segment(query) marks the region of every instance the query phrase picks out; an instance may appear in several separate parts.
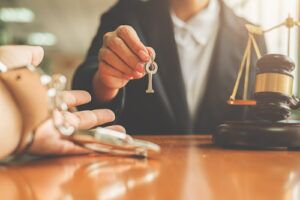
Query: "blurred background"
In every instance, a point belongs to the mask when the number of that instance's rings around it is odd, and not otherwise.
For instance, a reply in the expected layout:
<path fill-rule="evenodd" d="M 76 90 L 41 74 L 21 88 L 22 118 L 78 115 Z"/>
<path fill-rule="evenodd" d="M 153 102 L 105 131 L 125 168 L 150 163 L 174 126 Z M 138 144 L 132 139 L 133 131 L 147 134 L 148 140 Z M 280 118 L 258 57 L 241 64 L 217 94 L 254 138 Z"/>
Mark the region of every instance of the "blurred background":
<path fill-rule="evenodd" d="M 76 68 L 84 58 L 86 52 L 99 24 L 100 15 L 111 7 L 117 0 L 0 0 L 0 45 L 7 44 L 24 44 L 39 45 L 44 47 L 46 56 L 42 64 L 45 71 L 49 73 L 61 73 L 65 75 L 70 79 L 73 73 Z M 252 22 L 268 28 L 280 23 L 289 15 L 299 19 L 299 0 L 225 0 L 228 6 L 232 7 L 237 14 L 246 18 Z M 282 28 L 266 35 L 269 51 L 273 53 L 287 53 L 287 31 Z M 299 44 L 299 32 L 297 28 L 292 31 L 292 57 L 296 63 L 300 63 L 298 54 Z M 297 70 L 294 75 L 299 75 Z M 297 77 L 297 85 L 300 85 Z"/>
<path fill-rule="evenodd" d="M 43 69 L 50 74 L 57 73 L 61 73 L 67 76 L 69 81 L 69 85 L 73 73 L 76 68 L 82 61 L 89 46 L 91 41 L 95 34 L 99 24 L 101 14 L 111 7 L 117 0 L 0 0 L 0 44 L 20 44 L 41 45 L 45 50 L 45 58 L 42 64 Z"/>

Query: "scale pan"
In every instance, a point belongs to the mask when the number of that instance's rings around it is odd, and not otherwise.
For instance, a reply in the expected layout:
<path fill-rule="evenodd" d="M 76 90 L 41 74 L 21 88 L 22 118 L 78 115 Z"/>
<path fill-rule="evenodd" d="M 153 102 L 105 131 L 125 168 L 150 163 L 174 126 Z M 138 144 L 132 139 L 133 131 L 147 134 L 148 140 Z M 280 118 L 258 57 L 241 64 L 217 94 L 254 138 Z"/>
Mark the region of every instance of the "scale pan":
<path fill-rule="evenodd" d="M 226 102 L 230 105 L 237 106 L 254 106 L 256 105 L 256 101 L 254 100 L 229 100 Z"/>

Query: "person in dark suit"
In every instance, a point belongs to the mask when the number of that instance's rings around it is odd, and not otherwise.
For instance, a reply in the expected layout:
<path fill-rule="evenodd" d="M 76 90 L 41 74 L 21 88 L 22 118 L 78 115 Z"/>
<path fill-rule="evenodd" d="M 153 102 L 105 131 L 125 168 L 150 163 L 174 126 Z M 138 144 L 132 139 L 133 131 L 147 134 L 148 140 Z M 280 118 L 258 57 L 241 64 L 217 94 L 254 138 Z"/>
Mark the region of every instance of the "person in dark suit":
<path fill-rule="evenodd" d="M 247 41 L 248 35 L 245 25 L 247 21 L 237 16 L 220 0 L 121 0 L 101 17 L 101 24 L 89 50 L 86 59 L 76 72 L 73 81 L 73 89 L 86 90 L 92 94 L 94 100 L 89 104 L 80 108 L 86 109 L 107 108 L 114 110 L 117 116 L 117 123 L 125 126 L 130 134 L 171 134 L 212 133 L 222 123 L 227 120 L 241 119 L 245 117 L 245 109 L 227 106 L 226 101 L 229 97 L 238 73 L 239 67 Z M 154 54 L 159 68 L 158 72 L 154 77 L 154 94 L 145 94 L 148 81 L 143 66 Z M 254 84 L 256 58 L 254 56 L 251 60 L 252 65 L 250 80 L 250 89 Z M 264 38 L 256 38 L 263 53 L 266 49 Z"/>

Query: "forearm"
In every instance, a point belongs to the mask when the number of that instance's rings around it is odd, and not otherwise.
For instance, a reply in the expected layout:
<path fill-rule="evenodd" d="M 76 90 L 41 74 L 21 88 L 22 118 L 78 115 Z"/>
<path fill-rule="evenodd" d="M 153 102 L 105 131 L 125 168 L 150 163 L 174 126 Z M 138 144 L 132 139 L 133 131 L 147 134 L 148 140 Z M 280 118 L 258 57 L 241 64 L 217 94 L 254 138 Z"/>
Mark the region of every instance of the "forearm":
<path fill-rule="evenodd" d="M 13 97 L 8 89 L 0 77 L 0 111 L 1 115 L 0 128 L 0 139 L 1 143 L 0 148 L 0 161 L 2 161 L 12 154 L 17 147 L 21 138 L 22 126 L 22 122 L 21 113 L 20 113 Z M 10 52 L 15 49 L 7 46 L 2 46 L 4 47 L 0 47 L 0 61 L 1 69 L 0 73 L 5 73 L 6 70 L 14 67 L 13 63 L 20 65 L 20 62 L 15 61 L 14 63 L 9 60 L 15 55 Z M 22 64 L 22 59 L 21 62 Z"/>
<path fill-rule="evenodd" d="M 1 160 L 8 156 L 12 154 L 13 152 L 17 147 L 21 138 L 22 126 L 22 118 L 17 106 L 13 98 L 10 93 L 7 89 L 5 85 L 0 81 L 0 113 L 2 113 L 0 125 L 0 139 L 1 143 L 0 148 L 0 160 Z"/>

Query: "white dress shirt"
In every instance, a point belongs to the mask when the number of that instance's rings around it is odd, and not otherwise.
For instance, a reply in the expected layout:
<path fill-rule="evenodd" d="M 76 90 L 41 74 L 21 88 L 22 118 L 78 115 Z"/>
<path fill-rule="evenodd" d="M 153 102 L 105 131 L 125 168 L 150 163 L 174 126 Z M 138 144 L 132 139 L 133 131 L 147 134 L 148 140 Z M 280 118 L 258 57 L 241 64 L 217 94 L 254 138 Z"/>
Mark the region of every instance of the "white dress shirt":
<path fill-rule="evenodd" d="M 201 104 L 207 83 L 209 69 L 211 62 L 219 26 L 219 18 L 220 6 L 218 0 L 211 0 L 207 8 L 198 13 L 186 22 L 177 17 L 173 11 L 171 14 L 174 27 L 175 39 L 177 46 L 185 86 L 188 106 L 191 118 L 194 118 L 199 105 Z"/>

